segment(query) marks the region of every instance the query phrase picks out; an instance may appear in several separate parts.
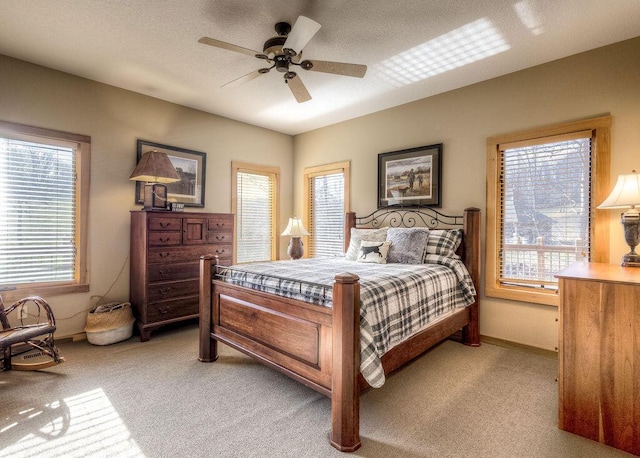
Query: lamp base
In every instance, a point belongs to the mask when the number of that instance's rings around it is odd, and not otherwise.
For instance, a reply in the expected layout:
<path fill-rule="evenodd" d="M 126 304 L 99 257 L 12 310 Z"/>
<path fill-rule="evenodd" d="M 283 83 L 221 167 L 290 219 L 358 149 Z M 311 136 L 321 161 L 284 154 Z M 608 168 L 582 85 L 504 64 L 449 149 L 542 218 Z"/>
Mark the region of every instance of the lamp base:
<path fill-rule="evenodd" d="M 639 255 L 633 251 L 623 256 L 621 264 L 621 266 L 630 267 L 640 267 L 640 255 Z"/>
<path fill-rule="evenodd" d="M 167 205 L 167 188 L 165 184 L 151 183 L 146 183 L 144 189 L 144 206 L 142 210 L 147 211 L 164 211 L 168 210 Z"/>
<path fill-rule="evenodd" d="M 289 243 L 287 253 L 292 260 L 296 260 L 302 257 L 304 253 L 303 243 L 300 237 L 292 236 Z"/>
<path fill-rule="evenodd" d="M 635 252 L 635 248 L 640 242 L 640 217 L 636 212 L 632 212 L 635 208 L 628 211 L 623 214 L 621 220 L 624 230 L 625 240 L 631 249 L 630 252 L 624 255 L 622 261 L 621 265 L 628 267 L 640 267 L 640 256 Z"/>

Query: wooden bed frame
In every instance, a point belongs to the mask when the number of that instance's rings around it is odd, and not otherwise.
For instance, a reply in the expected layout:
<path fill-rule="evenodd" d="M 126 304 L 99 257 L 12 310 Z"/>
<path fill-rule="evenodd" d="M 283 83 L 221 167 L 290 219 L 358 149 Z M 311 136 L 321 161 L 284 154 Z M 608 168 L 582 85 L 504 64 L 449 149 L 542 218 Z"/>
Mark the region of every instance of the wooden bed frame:
<path fill-rule="evenodd" d="M 332 414 L 331 444 L 340 451 L 353 452 L 361 446 L 359 434 L 359 393 L 369 386 L 360 374 L 359 319 L 360 287 L 357 275 L 346 273 L 336 274 L 333 289 L 333 307 L 325 307 L 229 284 L 211 278 L 217 267 L 214 255 L 201 257 L 200 268 L 200 332 L 199 361 L 212 362 L 218 358 L 217 341 L 222 342 L 274 368 L 331 398 Z M 346 215 L 345 234 L 345 252 L 348 247 L 351 227 L 364 224 L 370 227 L 380 227 L 385 223 L 393 227 L 415 225 L 419 218 L 425 226 L 433 228 L 443 225 L 463 227 L 463 242 L 459 251 L 478 291 L 480 291 L 480 209 L 466 208 L 463 216 L 448 216 L 431 209 L 408 209 L 390 208 L 377 211 L 363 218 L 357 218 L 353 212 Z M 479 347 L 479 299 L 477 295 L 475 303 L 436 322 L 387 352 L 382 359 L 385 375 L 421 354 L 434 345 L 462 330 L 462 343 Z"/>

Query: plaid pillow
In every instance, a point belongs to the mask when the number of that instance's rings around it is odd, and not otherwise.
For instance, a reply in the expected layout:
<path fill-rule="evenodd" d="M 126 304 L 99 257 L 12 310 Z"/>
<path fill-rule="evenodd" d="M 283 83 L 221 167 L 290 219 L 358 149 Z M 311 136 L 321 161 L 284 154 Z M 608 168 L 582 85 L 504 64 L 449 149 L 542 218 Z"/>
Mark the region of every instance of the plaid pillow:
<path fill-rule="evenodd" d="M 429 233 L 426 252 L 428 254 L 434 254 L 449 257 L 455 259 L 459 259 L 459 256 L 455 254 L 462 241 L 462 231 L 459 229 L 453 229 L 449 230 L 431 230 Z"/>

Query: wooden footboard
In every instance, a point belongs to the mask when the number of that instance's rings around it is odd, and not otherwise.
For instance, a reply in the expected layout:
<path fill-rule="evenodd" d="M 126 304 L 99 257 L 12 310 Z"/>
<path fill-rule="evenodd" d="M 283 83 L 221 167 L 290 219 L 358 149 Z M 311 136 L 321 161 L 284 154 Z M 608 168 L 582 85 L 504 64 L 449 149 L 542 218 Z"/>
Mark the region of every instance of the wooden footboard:
<path fill-rule="evenodd" d="M 212 273 L 216 268 L 214 256 L 202 256 L 200 263 L 200 336 L 199 361 L 212 362 L 218 358 L 217 341 L 222 342 L 280 371 L 331 398 L 332 412 L 331 445 L 342 451 L 350 452 L 360 448 L 359 425 L 359 392 L 368 386 L 359 373 L 360 359 L 360 286 L 358 276 L 347 273 L 336 275 L 333 290 L 333 304 L 331 308 L 273 295 L 212 279 Z M 463 343 L 479 346 L 478 310 L 479 303 L 476 297 L 476 302 L 429 327 L 391 350 L 382 359 L 385 374 L 393 371 L 462 328 Z M 480 272 L 480 214 L 478 209 L 466 209 L 464 219 L 464 245 L 461 253 L 478 291 Z"/>
<path fill-rule="evenodd" d="M 359 388 L 358 381 L 360 352 L 359 345 L 359 307 L 360 299 L 358 277 L 348 273 L 336 275 L 333 290 L 333 304 L 331 308 L 273 295 L 216 280 L 211 281 L 213 271 L 217 268 L 214 256 L 202 256 L 200 263 L 200 361 L 211 362 L 217 359 L 217 341 L 222 342 L 280 371 L 331 398 L 332 402 L 332 421 L 331 444 L 343 451 L 354 451 L 360 446 L 359 431 Z"/>

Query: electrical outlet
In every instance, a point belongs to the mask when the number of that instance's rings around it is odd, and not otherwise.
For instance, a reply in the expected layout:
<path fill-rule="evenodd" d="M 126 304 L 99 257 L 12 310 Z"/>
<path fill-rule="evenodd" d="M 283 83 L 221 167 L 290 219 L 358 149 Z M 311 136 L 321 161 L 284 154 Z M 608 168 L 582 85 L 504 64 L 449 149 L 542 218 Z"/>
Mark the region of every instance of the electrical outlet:
<path fill-rule="evenodd" d="M 28 310 L 26 304 L 25 304 L 21 306 L 20 311 L 20 320 L 26 320 L 28 317 Z"/>

